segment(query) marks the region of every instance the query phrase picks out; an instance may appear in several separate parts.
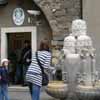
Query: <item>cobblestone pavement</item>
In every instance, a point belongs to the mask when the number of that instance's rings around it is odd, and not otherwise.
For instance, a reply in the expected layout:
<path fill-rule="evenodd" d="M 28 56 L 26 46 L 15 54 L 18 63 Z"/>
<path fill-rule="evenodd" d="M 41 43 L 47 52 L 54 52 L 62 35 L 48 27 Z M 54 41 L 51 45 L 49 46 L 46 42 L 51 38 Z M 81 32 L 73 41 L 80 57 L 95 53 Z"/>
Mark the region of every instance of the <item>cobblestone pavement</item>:
<path fill-rule="evenodd" d="M 9 87 L 9 90 L 10 100 L 31 100 L 30 93 L 29 95 L 28 88 L 26 87 L 20 87 L 16 86 L 18 87 Z M 41 95 L 40 99 L 41 98 L 40 100 L 58 100 L 56 99 L 51 97 L 45 93 L 46 92 L 42 90 Z"/>

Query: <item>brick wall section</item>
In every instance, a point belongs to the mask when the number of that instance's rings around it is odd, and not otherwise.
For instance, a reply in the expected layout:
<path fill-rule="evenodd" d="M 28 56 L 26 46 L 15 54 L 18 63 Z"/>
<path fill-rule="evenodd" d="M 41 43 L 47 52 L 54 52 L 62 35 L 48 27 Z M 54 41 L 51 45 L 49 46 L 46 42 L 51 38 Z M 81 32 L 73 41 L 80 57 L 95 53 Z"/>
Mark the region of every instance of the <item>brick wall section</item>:
<path fill-rule="evenodd" d="M 68 34 L 70 30 L 69 29 L 71 25 L 72 20 L 80 17 L 81 16 L 80 13 L 81 15 L 80 10 L 80 0 L 34 0 L 34 1 L 41 9 L 44 13 L 51 27 L 53 34 L 53 36 L 60 36 L 62 37 L 66 34 Z"/>

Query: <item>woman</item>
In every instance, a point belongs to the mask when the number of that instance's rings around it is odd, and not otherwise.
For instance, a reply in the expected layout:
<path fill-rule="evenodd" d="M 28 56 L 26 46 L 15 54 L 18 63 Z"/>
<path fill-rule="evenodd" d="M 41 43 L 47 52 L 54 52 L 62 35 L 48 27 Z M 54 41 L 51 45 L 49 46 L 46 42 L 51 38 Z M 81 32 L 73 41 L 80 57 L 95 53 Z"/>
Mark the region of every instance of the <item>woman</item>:
<path fill-rule="evenodd" d="M 32 92 L 31 97 L 32 95 L 32 100 L 40 100 L 40 89 L 42 85 L 42 76 L 41 72 L 42 74 L 40 66 L 38 64 L 36 57 L 36 53 L 33 53 L 32 56 L 32 60 L 31 64 L 28 69 L 26 76 L 26 80 L 30 83 L 32 84 Z M 44 69 L 49 69 L 51 60 L 51 54 L 49 50 L 49 44 L 48 40 L 43 40 L 40 44 L 40 48 L 37 52 L 38 54 L 38 58 Z"/>
<path fill-rule="evenodd" d="M 2 60 L 1 60 L 0 73 L 0 100 L 5 100 L 9 100 L 8 89 L 8 80 L 9 82 L 8 77 L 8 68 L 9 60 L 8 59 L 4 59 Z M 4 98 L 5 98 L 6 99 L 4 99 Z"/>

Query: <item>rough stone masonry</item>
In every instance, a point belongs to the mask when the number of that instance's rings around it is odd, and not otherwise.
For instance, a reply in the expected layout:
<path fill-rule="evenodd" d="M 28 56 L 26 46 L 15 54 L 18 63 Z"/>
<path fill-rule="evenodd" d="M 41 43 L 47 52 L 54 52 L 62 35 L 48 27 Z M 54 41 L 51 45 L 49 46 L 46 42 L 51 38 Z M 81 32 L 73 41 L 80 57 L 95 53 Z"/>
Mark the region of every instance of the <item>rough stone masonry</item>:
<path fill-rule="evenodd" d="M 70 30 L 71 24 L 73 19 L 80 18 L 81 14 L 81 7 L 80 0 L 34 0 L 34 1 L 41 9 L 45 15 L 49 23 L 52 30 L 53 36 L 53 37 L 58 36 L 63 38 L 64 36 L 70 32 Z"/>

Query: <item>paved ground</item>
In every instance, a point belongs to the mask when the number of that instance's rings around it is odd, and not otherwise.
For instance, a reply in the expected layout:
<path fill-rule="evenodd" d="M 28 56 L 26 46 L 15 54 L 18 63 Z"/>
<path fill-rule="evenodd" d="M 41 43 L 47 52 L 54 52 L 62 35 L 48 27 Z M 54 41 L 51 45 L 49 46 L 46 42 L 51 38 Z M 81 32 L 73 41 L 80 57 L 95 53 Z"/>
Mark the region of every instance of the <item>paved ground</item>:
<path fill-rule="evenodd" d="M 28 91 L 28 88 L 27 87 L 23 87 L 17 86 L 18 87 L 14 86 L 10 86 L 12 87 L 9 87 L 9 90 L 10 100 L 31 100 L 30 95 Z M 41 95 L 41 99 L 39 100 L 58 100 L 56 99 L 51 97 L 45 93 L 46 92 L 42 90 Z"/>

